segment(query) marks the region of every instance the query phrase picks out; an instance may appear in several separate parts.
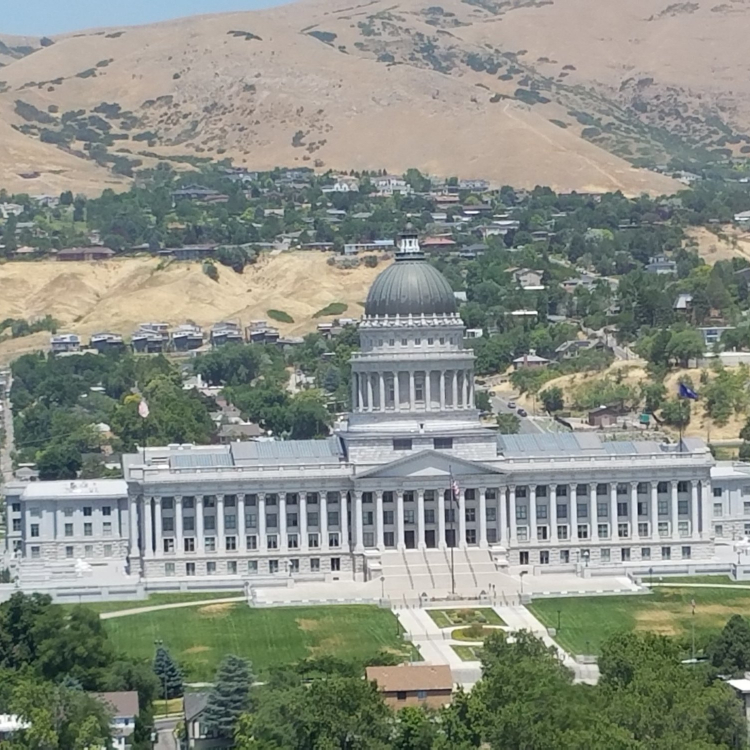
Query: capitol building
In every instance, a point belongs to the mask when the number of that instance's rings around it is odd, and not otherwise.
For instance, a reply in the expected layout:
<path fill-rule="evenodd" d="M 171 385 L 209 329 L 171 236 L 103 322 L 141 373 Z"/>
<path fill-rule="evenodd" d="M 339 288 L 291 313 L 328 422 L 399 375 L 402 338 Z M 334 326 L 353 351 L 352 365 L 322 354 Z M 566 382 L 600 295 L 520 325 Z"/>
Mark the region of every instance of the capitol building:
<path fill-rule="evenodd" d="M 481 585 L 496 570 L 525 566 L 570 570 L 711 560 L 716 538 L 736 538 L 750 531 L 750 473 L 741 467 L 717 466 L 704 442 L 687 438 L 679 445 L 647 441 L 610 441 L 592 432 L 503 435 L 483 424 L 475 406 L 474 353 L 464 345 L 464 328 L 450 284 L 422 255 L 415 232 L 402 234 L 394 263 L 380 274 L 369 291 L 360 328 L 361 350 L 352 356 L 352 409 L 330 437 L 324 440 L 235 442 L 229 445 L 167 445 L 123 456 L 124 479 L 15 483 L 5 485 L 8 551 L 24 566 L 42 568 L 82 559 L 116 561 L 146 581 L 214 577 L 263 582 L 281 576 L 307 580 L 368 580 L 406 574 L 416 590 L 443 579 L 452 554 L 468 580 Z"/>

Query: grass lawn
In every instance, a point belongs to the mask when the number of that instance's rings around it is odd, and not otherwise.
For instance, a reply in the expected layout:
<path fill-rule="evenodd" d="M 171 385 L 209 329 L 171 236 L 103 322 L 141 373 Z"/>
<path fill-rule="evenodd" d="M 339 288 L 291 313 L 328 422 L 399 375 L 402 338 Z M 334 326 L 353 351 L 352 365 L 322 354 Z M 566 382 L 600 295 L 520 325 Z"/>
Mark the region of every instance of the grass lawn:
<path fill-rule="evenodd" d="M 481 653 L 481 647 L 465 645 L 453 645 L 451 647 L 458 656 L 464 661 L 478 661 Z"/>
<path fill-rule="evenodd" d="M 466 625 L 479 621 L 483 624 L 498 625 L 506 625 L 501 617 L 491 608 L 480 608 L 476 609 L 428 609 L 426 612 L 439 628 L 445 628 Z"/>
<path fill-rule="evenodd" d="M 703 584 L 730 585 L 744 585 L 750 587 L 750 582 L 744 581 L 735 581 L 728 576 L 723 574 L 716 574 L 713 575 L 675 576 L 654 577 L 652 582 L 660 584 L 682 583 Z M 647 585 L 651 583 L 651 577 L 647 575 L 641 577 L 643 581 Z"/>
<path fill-rule="evenodd" d="M 165 702 L 164 700 L 157 698 L 153 704 L 154 716 L 156 717 L 182 713 L 183 707 L 183 698 L 178 698 L 170 699 Z"/>
<path fill-rule="evenodd" d="M 217 599 L 230 598 L 243 595 L 242 590 L 236 591 L 208 592 L 193 592 L 155 593 L 148 596 L 145 600 L 133 601 L 117 601 L 90 603 L 84 603 L 85 606 L 99 613 L 104 613 L 169 604 Z M 66 604 L 66 607 L 78 606 Z"/>
<path fill-rule="evenodd" d="M 136 657 L 149 659 L 153 657 L 154 641 L 160 638 L 185 670 L 187 680 L 193 682 L 212 681 L 217 665 L 226 654 L 232 653 L 250 659 L 256 674 L 265 675 L 273 668 L 297 662 L 307 657 L 325 654 L 363 662 L 373 657 L 382 649 L 410 656 L 410 646 L 402 641 L 397 619 L 390 611 L 367 605 L 276 608 L 253 609 L 239 602 L 139 614 L 105 621 L 105 625 L 116 647 Z"/>
<path fill-rule="evenodd" d="M 461 641 L 478 642 L 483 642 L 486 637 L 500 629 L 498 628 L 481 626 L 476 624 L 471 626 L 454 629 L 451 634 L 452 639 Z"/>
<path fill-rule="evenodd" d="M 559 609 L 561 626 L 556 638 L 563 648 L 575 654 L 597 654 L 603 641 L 616 632 L 638 630 L 657 632 L 662 634 L 689 637 L 691 632 L 691 600 L 696 602 L 695 631 L 698 643 L 722 628 L 734 613 L 750 616 L 750 590 L 740 589 L 681 588 L 676 587 L 656 587 L 651 594 L 595 597 L 540 599 L 529 605 L 529 610 L 547 627 L 557 628 Z"/>

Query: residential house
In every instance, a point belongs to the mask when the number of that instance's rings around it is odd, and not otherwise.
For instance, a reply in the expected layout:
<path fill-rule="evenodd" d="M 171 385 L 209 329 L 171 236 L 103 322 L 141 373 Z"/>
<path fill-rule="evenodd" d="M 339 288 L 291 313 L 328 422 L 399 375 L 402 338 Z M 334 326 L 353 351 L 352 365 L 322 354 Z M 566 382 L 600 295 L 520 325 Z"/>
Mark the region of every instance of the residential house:
<path fill-rule="evenodd" d="M 523 368 L 538 368 L 543 367 L 549 364 L 550 360 L 537 355 L 535 351 L 531 350 L 528 354 L 524 355 L 513 360 L 513 366 L 515 370 L 519 370 Z"/>
<path fill-rule="evenodd" d="M 257 439 L 265 434 L 264 430 L 256 423 L 249 422 L 237 424 L 235 423 L 221 425 L 218 433 L 219 443 L 226 444 L 239 441 Z"/>
<path fill-rule="evenodd" d="M 348 243 L 344 245 L 344 255 L 356 255 L 362 252 L 383 251 L 393 250 L 394 246 L 394 241 L 391 239 L 381 239 L 370 242 L 364 241 L 356 243 Z"/>
<path fill-rule="evenodd" d="M 24 210 L 24 206 L 19 204 L 7 202 L 0 203 L 0 214 L 5 221 L 11 216 L 20 216 Z"/>
<path fill-rule="evenodd" d="M 232 741 L 214 737 L 211 733 L 206 730 L 203 719 L 209 696 L 208 692 L 196 692 L 192 693 L 185 693 L 184 700 L 184 712 L 185 742 L 184 747 L 188 750 L 213 750 L 217 748 L 228 748 L 232 746 Z"/>
<path fill-rule="evenodd" d="M 613 405 L 604 405 L 592 410 L 588 413 L 587 421 L 589 425 L 601 428 L 611 426 L 616 424 L 619 417 L 623 415 L 623 411 L 619 406 Z"/>
<path fill-rule="evenodd" d="M 704 340 L 704 344 L 707 349 L 719 343 L 724 332 L 730 330 L 734 330 L 736 326 L 731 326 L 713 326 L 699 327 L 698 330 L 702 335 Z"/>
<path fill-rule="evenodd" d="M 76 334 L 54 334 L 50 340 L 51 350 L 53 354 L 56 354 L 80 351 L 81 345 L 80 337 Z"/>
<path fill-rule="evenodd" d="M 515 283 L 525 291 L 541 291 L 546 288 L 542 282 L 543 276 L 542 272 L 528 269 L 507 269 L 512 273 Z"/>
<path fill-rule="evenodd" d="M 321 188 L 323 193 L 340 193 L 359 192 L 359 180 L 355 177 L 344 175 L 338 175 L 334 177 L 334 181 L 331 185 L 326 185 Z"/>
<path fill-rule="evenodd" d="M 207 203 L 223 203 L 228 201 L 229 197 L 212 188 L 208 188 L 198 185 L 188 185 L 190 186 L 176 190 L 172 192 L 172 199 L 174 203 L 180 200 L 189 200 Z"/>
<path fill-rule="evenodd" d="M 463 180 L 459 180 L 458 186 L 461 191 L 484 192 L 488 190 L 490 186 L 489 182 L 487 180 L 479 179 L 467 179 Z"/>
<path fill-rule="evenodd" d="M 172 249 L 171 253 L 177 261 L 198 261 L 210 258 L 216 248 L 216 244 L 204 244 L 200 245 L 190 245 Z"/>
<path fill-rule="evenodd" d="M 137 330 L 131 335 L 131 345 L 134 351 L 140 353 L 155 353 L 164 352 L 167 348 L 169 341 L 168 324 L 155 322 L 140 324 Z"/>
<path fill-rule="evenodd" d="M 223 321 L 213 325 L 210 334 L 210 340 L 213 347 L 219 346 L 230 343 L 244 343 L 245 340 L 241 326 L 237 323 L 230 321 Z"/>
<path fill-rule="evenodd" d="M 92 246 L 88 247 L 80 247 L 63 249 L 58 251 L 56 256 L 58 261 L 96 261 L 107 260 L 113 257 L 116 253 L 111 248 L 100 246 Z"/>
<path fill-rule="evenodd" d="M 411 706 L 439 709 L 451 703 L 454 686 L 451 670 L 448 665 L 415 665 L 404 664 L 396 666 L 374 666 L 365 668 L 368 681 L 375 682 L 386 704 L 395 709 Z"/>
<path fill-rule="evenodd" d="M 734 215 L 734 221 L 741 226 L 750 226 L 750 211 L 744 211 Z"/>
<path fill-rule="evenodd" d="M 452 250 L 456 247 L 456 242 L 451 237 L 445 236 L 439 236 L 435 237 L 428 237 L 420 242 L 421 248 L 426 251 L 440 252 L 444 252 Z"/>
<path fill-rule="evenodd" d="M 402 177 L 394 175 L 384 175 L 373 179 L 373 183 L 379 196 L 384 197 L 389 197 L 397 193 L 402 194 L 408 194 L 412 192 L 412 188 L 408 184 Z"/>
<path fill-rule="evenodd" d="M 30 728 L 31 724 L 22 720 L 19 716 L 10 714 L 0 714 L 0 741 L 10 741 L 15 733 L 21 730 Z"/>
<path fill-rule="evenodd" d="M 691 293 L 679 293 L 673 305 L 673 309 L 679 313 L 688 313 L 692 310 L 693 296 Z"/>
<path fill-rule="evenodd" d="M 109 351 L 117 351 L 124 348 L 123 335 L 107 332 L 96 333 L 91 335 L 89 343 L 89 347 L 94 349 L 101 353 Z"/>
<path fill-rule="evenodd" d="M 139 700 L 137 691 L 119 691 L 113 692 L 95 693 L 91 695 L 102 703 L 111 715 L 110 729 L 112 736 L 112 750 L 129 750 L 132 745 L 132 738 L 135 728 L 135 720 L 139 713 Z"/>
<path fill-rule="evenodd" d="M 191 351 L 203 347 L 204 339 L 203 329 L 199 326 L 193 323 L 187 323 L 178 326 L 171 332 L 171 339 L 172 345 L 175 351 Z"/>
<path fill-rule="evenodd" d="M 676 274 L 676 262 L 663 255 L 650 258 L 649 264 L 647 264 L 645 268 L 646 272 L 659 275 L 672 274 Z"/>
<path fill-rule="evenodd" d="M 560 361 L 575 358 L 580 352 L 594 349 L 602 349 L 606 347 L 603 342 L 597 339 L 574 339 L 561 343 L 555 350 L 555 360 Z"/>

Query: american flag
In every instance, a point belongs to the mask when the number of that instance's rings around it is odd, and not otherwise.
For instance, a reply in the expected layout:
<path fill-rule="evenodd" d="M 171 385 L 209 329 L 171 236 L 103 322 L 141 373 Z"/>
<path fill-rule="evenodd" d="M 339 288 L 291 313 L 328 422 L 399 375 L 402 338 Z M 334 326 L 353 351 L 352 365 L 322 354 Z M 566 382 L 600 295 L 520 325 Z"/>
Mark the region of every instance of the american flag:
<path fill-rule="evenodd" d="M 451 483 L 452 497 L 454 501 L 459 498 L 460 492 L 459 486 L 456 480 L 452 478 Z"/>

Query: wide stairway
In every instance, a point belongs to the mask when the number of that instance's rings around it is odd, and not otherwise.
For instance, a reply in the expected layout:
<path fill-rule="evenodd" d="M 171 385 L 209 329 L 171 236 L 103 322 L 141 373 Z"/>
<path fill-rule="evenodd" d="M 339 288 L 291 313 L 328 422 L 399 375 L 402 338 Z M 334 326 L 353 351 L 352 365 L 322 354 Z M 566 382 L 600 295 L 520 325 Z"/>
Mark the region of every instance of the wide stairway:
<path fill-rule="evenodd" d="M 420 550 L 413 549 L 398 551 L 390 550 L 381 555 L 382 572 L 386 595 L 393 599 L 417 597 L 423 593 L 433 596 L 442 596 L 450 594 L 452 590 L 451 569 L 451 549 L 430 549 Z M 456 594 L 463 596 L 476 596 L 482 591 L 488 591 L 491 583 L 496 583 L 501 576 L 496 569 L 488 550 L 473 548 L 461 549 L 456 547 L 453 551 L 453 567 Z"/>

